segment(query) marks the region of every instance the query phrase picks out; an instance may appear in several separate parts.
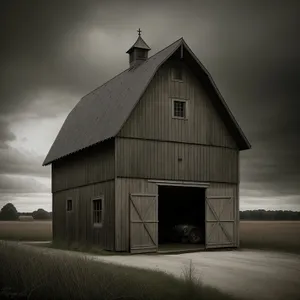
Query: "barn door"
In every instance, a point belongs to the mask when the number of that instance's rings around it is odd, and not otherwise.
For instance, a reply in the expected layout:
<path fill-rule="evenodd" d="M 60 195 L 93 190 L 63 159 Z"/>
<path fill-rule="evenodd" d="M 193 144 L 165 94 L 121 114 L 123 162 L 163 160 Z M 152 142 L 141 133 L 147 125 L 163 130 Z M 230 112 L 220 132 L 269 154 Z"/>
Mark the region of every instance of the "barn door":
<path fill-rule="evenodd" d="M 158 206 L 157 195 L 153 194 L 130 194 L 130 252 L 134 253 L 157 252 L 158 242 Z"/>
<path fill-rule="evenodd" d="M 235 230 L 234 209 L 234 202 L 232 197 L 224 196 L 218 197 L 207 197 L 206 200 L 206 248 L 212 248 L 231 247 L 235 245 L 234 234 Z"/>

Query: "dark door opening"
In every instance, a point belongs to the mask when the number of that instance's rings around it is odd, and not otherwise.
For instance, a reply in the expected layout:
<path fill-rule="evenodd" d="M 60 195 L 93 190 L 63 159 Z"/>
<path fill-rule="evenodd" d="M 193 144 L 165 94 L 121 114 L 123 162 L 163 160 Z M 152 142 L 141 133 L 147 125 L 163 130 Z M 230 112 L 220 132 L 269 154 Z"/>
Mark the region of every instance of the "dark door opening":
<path fill-rule="evenodd" d="M 174 243 L 182 245 L 187 244 L 191 245 L 196 244 L 201 245 L 205 244 L 205 188 L 192 187 L 164 186 L 159 186 L 158 191 L 158 218 L 159 222 L 158 229 L 158 240 L 159 244 L 167 244 Z"/>

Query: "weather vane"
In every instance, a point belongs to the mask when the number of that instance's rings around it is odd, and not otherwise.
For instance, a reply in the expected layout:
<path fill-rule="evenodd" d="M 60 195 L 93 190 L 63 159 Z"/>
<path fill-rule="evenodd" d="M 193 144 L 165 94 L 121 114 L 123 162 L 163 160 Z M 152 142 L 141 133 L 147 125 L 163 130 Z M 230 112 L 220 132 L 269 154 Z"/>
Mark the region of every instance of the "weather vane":
<path fill-rule="evenodd" d="M 139 36 L 141 36 L 141 32 L 142 32 L 140 29 L 140 27 L 137 31 Z"/>

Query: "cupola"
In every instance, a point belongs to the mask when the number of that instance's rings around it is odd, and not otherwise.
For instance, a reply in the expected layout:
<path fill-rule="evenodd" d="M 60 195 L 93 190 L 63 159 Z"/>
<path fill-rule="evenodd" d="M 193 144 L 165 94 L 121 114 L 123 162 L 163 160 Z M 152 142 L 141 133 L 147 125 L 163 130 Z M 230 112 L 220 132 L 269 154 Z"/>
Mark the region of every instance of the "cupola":
<path fill-rule="evenodd" d="M 144 62 L 144 61 L 148 59 L 148 51 L 151 50 L 150 48 L 142 38 L 141 35 L 141 31 L 139 28 L 138 33 L 138 38 L 134 44 L 126 53 L 130 54 L 129 55 L 129 59 L 130 67 L 137 66 Z"/>

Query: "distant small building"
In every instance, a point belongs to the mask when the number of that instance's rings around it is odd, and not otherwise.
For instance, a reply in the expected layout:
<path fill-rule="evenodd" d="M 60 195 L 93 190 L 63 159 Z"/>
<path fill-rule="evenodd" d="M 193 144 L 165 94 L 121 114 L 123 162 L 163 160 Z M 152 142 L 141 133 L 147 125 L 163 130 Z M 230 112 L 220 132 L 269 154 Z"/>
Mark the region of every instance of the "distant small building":
<path fill-rule="evenodd" d="M 32 216 L 24 215 L 20 215 L 19 217 L 19 221 L 34 221 L 33 217 Z"/>
<path fill-rule="evenodd" d="M 52 166 L 53 220 L 53 239 L 84 244 L 96 244 L 105 249 L 116 251 L 126 251 L 134 253 L 156 252 L 162 242 L 162 234 L 176 224 L 187 223 L 202 227 L 205 238 L 203 248 L 239 247 L 239 207 L 240 159 L 239 152 L 250 148 L 250 144 L 233 116 L 208 72 L 182 38 L 148 58 L 149 47 L 139 34 L 137 41 L 127 52 L 129 56 L 129 68 L 82 98 L 68 116 L 56 138 L 43 164 Z"/>

